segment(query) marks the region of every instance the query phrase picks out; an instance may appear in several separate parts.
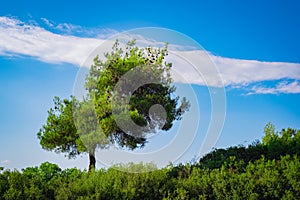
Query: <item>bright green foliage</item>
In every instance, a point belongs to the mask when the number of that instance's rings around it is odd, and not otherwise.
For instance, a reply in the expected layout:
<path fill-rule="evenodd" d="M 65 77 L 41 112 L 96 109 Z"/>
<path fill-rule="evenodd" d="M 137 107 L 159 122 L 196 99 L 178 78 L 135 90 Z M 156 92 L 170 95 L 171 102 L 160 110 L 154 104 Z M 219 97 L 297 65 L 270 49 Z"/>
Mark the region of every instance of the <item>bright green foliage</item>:
<path fill-rule="evenodd" d="M 268 145 L 273 143 L 262 144 L 257 142 L 247 148 L 239 146 L 220 151 L 215 149 L 214 156 L 221 159 L 222 163 L 216 163 L 217 159 L 209 154 L 209 157 L 216 159 L 208 165 L 204 163 L 187 164 L 175 166 L 171 165 L 162 169 L 156 169 L 153 164 L 136 164 L 130 163 L 126 165 L 118 165 L 108 169 L 93 170 L 88 173 L 75 168 L 62 170 L 57 165 L 47 162 L 42 164 L 38 167 L 30 167 L 22 170 L 22 172 L 5 170 L 0 172 L 0 200 L 31 199 L 64 199 L 68 200 L 83 199 L 174 199 L 264 199 L 299 199 L 300 193 L 300 164 L 299 151 L 298 147 L 289 153 L 279 145 L 294 144 L 299 144 L 299 131 L 292 129 L 284 129 L 278 134 L 277 141 L 282 141 L 278 146 L 281 152 L 278 152 L 278 157 L 273 158 L 274 155 L 268 151 Z M 139 172 L 141 173 L 129 173 L 130 171 Z"/>
<path fill-rule="evenodd" d="M 295 154 L 299 155 L 300 151 L 300 130 L 296 130 L 291 128 L 286 129 L 282 129 L 281 132 L 275 132 L 275 130 L 274 126 L 270 123 L 268 123 L 265 128 L 265 135 L 263 138 L 263 144 L 267 149 L 269 158 L 273 158 L 277 159 L 282 155 L 288 154 L 292 155 Z"/>
<path fill-rule="evenodd" d="M 298 199 L 300 192 L 300 160 L 298 156 L 292 156 L 288 155 L 282 157 L 278 160 L 268 160 L 263 157 L 254 162 L 242 163 L 233 157 L 230 162 L 212 170 L 206 168 L 204 169 L 194 165 L 188 165 L 171 166 L 161 169 L 157 169 L 147 173 L 127 173 L 123 171 L 133 166 L 145 172 L 148 166 L 139 164 L 135 166 L 132 164 L 125 166 L 123 170 L 118 170 L 114 168 L 104 169 L 87 173 L 74 168 L 63 170 L 59 169 L 56 165 L 49 163 L 44 163 L 39 167 L 27 168 L 21 173 L 17 171 L 5 171 L 0 174 L 0 199 L 10 200 L 11 199 L 66 199 L 70 200 L 75 199 L 121 199 L 267 199 Z M 141 169 L 145 166 L 145 170 Z"/>
<path fill-rule="evenodd" d="M 264 129 L 265 135 L 262 140 L 263 145 L 264 144 L 267 144 L 274 141 L 278 139 L 278 133 L 275 132 L 275 128 L 274 125 L 269 122 L 265 127 Z"/>
<path fill-rule="evenodd" d="M 57 165 L 47 162 L 42 164 L 38 167 L 30 167 L 22 170 L 22 173 L 15 171 L 9 171 L 7 170 L 0 174 L 0 199 L 14 200 L 15 199 L 65 199 L 63 198 L 59 198 L 65 195 L 70 196 L 71 194 L 69 190 L 64 190 L 68 185 L 69 182 L 76 181 L 82 176 L 83 172 L 75 168 L 69 169 L 62 171 Z"/>
<path fill-rule="evenodd" d="M 145 134 L 148 132 L 154 131 L 155 127 L 150 125 L 155 125 L 163 123 L 162 130 L 169 130 L 172 126 L 173 121 L 180 119 L 182 114 L 188 109 L 189 104 L 184 97 L 180 106 L 177 106 L 179 97 L 172 98 L 171 94 L 175 91 L 175 87 L 171 85 L 172 80 L 170 76 L 171 63 L 166 63 L 164 59 L 168 52 L 166 47 L 162 49 L 146 48 L 137 48 L 134 41 L 130 41 L 127 45 L 125 50 L 119 47 L 118 41 L 112 46 L 112 52 L 105 54 L 106 59 L 103 63 L 97 56 L 94 60 L 94 64 L 91 67 L 90 72 L 87 78 L 86 87 L 90 95 L 95 101 L 95 110 L 100 126 L 107 137 L 121 146 L 125 146 L 131 149 L 144 145 L 146 141 Z M 154 116 L 149 112 L 150 108 L 156 104 L 162 105 L 166 112 L 166 121 L 160 121 L 160 119 L 153 123 Z M 133 129 L 128 128 L 131 119 L 137 126 Z M 136 82 L 147 79 L 150 82 L 142 85 Z M 115 121 L 121 121 L 123 125 L 121 128 Z M 119 103 L 126 101 L 130 96 L 130 101 L 125 104 Z M 140 87 L 134 88 L 135 84 Z"/>
<path fill-rule="evenodd" d="M 47 150 L 53 150 L 58 153 L 65 153 L 71 158 L 85 152 L 89 154 L 90 162 L 90 169 L 95 168 L 95 148 L 105 148 L 111 143 L 132 149 L 143 146 L 146 142 L 147 133 L 153 133 L 159 128 L 163 130 L 169 130 L 172 126 L 174 120 L 179 120 L 184 112 L 189 108 L 189 104 L 184 97 L 178 106 L 179 97 L 173 97 L 172 94 L 175 90 L 175 86 L 171 86 L 172 80 L 170 76 L 171 63 L 167 63 L 163 60 L 167 54 L 167 45 L 164 49 L 146 48 L 139 48 L 135 46 L 135 41 L 131 41 L 127 44 L 125 52 L 120 48 L 117 40 L 112 48 L 112 52 L 106 52 L 106 61 L 101 61 L 97 56 L 94 60 L 94 64 L 91 67 L 90 72 L 86 79 L 86 88 L 88 92 L 84 100 L 80 102 L 73 97 L 70 100 L 66 99 L 62 100 L 58 97 L 54 97 L 54 110 L 52 107 L 48 112 L 48 118 L 46 124 L 42 127 L 38 133 L 38 137 L 43 148 Z M 157 115 L 157 112 L 151 112 L 152 106 L 157 104 L 165 109 L 164 116 Z M 136 84 L 136 82 L 145 79 L 149 80 L 145 84 L 137 85 L 132 91 L 126 90 L 126 87 L 130 87 Z M 127 129 L 131 123 L 135 124 L 135 128 Z M 121 121 L 123 125 L 117 124 Z M 121 79 L 125 76 L 128 79 Z"/>
<path fill-rule="evenodd" d="M 237 160 L 241 160 L 245 163 L 252 162 L 261 158 L 262 155 L 269 159 L 274 159 L 279 160 L 281 156 L 290 155 L 300 155 L 300 130 L 290 129 L 292 128 L 284 129 L 280 132 L 276 132 L 274 126 L 270 123 L 268 123 L 265 128 L 265 134 L 261 143 L 257 141 L 247 147 L 242 146 L 238 146 L 230 147 L 226 149 L 216 149 L 206 155 L 200 159 L 199 164 L 200 166 L 205 167 L 212 169 L 219 168 L 224 164 L 230 162 L 230 157 L 234 156 Z"/>
<path fill-rule="evenodd" d="M 93 100 L 85 100 L 81 102 L 76 101 L 76 103 L 73 103 L 74 119 L 75 125 L 76 123 L 77 133 L 80 137 L 80 139 L 87 149 L 87 150 L 90 154 L 94 154 L 95 149 L 99 147 L 101 148 L 105 148 L 109 144 L 109 140 L 108 139 L 104 134 L 98 122 L 97 123 L 97 118 L 94 107 L 94 103 Z"/>
<path fill-rule="evenodd" d="M 43 148 L 47 150 L 53 150 L 58 153 L 66 153 L 70 158 L 75 157 L 82 152 L 85 152 L 86 150 L 85 146 L 82 143 L 80 139 L 74 122 L 73 111 L 73 106 L 75 99 L 71 97 L 71 100 L 66 99 L 62 100 L 58 97 L 54 97 L 54 110 L 52 107 L 48 112 L 48 116 L 46 124 L 41 128 L 37 135 L 40 140 L 40 143 Z"/>

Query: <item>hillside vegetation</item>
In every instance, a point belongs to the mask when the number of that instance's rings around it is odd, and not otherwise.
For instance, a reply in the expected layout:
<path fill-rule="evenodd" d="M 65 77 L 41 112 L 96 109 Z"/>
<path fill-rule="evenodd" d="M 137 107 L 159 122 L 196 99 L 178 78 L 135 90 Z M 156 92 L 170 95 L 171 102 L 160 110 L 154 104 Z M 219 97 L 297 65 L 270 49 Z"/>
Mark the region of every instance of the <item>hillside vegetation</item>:
<path fill-rule="evenodd" d="M 225 149 L 217 149 L 201 158 L 199 162 L 175 166 L 171 165 L 161 169 L 156 169 L 146 173 L 142 172 L 150 168 L 154 169 L 152 164 L 131 164 L 87 172 L 74 168 L 62 170 L 55 164 L 46 162 L 37 167 L 29 167 L 21 171 L 1 169 L 0 178 L 0 199 L 114 199 L 300 199 L 300 162 L 299 158 L 300 146 L 300 131 L 289 128 L 276 133 L 272 124 L 267 124 L 262 142 L 258 141 L 247 147 L 236 146 Z M 133 167 L 141 173 L 133 173 L 123 172 Z"/>

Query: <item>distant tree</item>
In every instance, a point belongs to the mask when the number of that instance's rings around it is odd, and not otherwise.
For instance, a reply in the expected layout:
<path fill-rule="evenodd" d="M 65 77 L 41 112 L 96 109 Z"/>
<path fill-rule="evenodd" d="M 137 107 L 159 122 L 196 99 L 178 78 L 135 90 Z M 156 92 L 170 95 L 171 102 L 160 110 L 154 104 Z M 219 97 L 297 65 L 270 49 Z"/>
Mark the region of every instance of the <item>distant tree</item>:
<path fill-rule="evenodd" d="M 267 144 L 278 139 L 278 134 L 275 130 L 275 126 L 270 122 L 268 122 L 265 127 L 264 130 L 265 135 L 264 136 L 262 140 L 262 144 Z"/>
<path fill-rule="evenodd" d="M 268 123 L 265 128 L 265 134 L 263 138 L 263 144 L 266 148 L 267 146 L 268 154 L 268 158 L 273 159 L 279 159 L 281 155 L 282 156 L 288 154 L 292 155 L 294 154 L 299 155 L 300 151 L 300 130 L 293 129 L 291 128 L 283 129 L 279 132 L 275 130 L 274 126 L 270 123 Z"/>
<path fill-rule="evenodd" d="M 228 163 L 230 161 L 230 157 L 234 157 L 238 160 L 242 160 L 244 163 L 248 163 L 249 161 L 254 162 L 255 160 L 259 160 L 262 156 L 268 160 L 272 160 L 274 159 L 279 160 L 281 156 L 290 155 L 300 155 L 300 130 L 292 129 L 293 128 L 282 129 L 281 132 L 276 131 L 274 125 L 271 123 L 267 123 L 264 129 L 264 135 L 261 144 L 258 140 L 253 143 L 247 147 L 240 146 L 236 146 L 230 147 L 226 149 L 217 149 L 203 156 L 199 161 L 200 166 L 213 169 L 221 167 L 224 163 Z"/>
<path fill-rule="evenodd" d="M 180 120 L 182 115 L 189 107 L 189 102 L 183 97 L 179 106 L 179 97 L 174 95 L 176 88 L 170 84 L 173 82 L 170 75 L 171 63 L 166 63 L 164 60 L 168 53 L 167 46 L 164 48 L 137 48 L 134 40 L 127 43 L 125 52 L 119 45 L 117 40 L 112 48 L 112 52 L 105 53 L 106 61 L 101 61 L 98 56 L 94 58 L 94 64 L 91 66 L 89 74 L 86 78 L 86 88 L 88 93 L 84 100 L 80 101 L 74 98 L 61 100 L 58 96 L 54 98 L 54 107 L 49 110 L 46 124 L 40 130 L 37 134 L 41 145 L 44 149 L 67 154 L 69 158 L 75 157 L 82 153 L 88 153 L 90 161 L 89 169 L 94 168 L 96 163 L 95 154 L 95 149 L 99 148 L 105 148 L 111 143 L 132 149 L 139 147 L 143 147 L 147 141 L 145 136 L 158 130 L 169 130 L 172 126 L 174 120 Z M 145 81 L 143 85 L 139 85 L 139 81 Z M 166 112 L 160 111 L 162 106 Z"/>

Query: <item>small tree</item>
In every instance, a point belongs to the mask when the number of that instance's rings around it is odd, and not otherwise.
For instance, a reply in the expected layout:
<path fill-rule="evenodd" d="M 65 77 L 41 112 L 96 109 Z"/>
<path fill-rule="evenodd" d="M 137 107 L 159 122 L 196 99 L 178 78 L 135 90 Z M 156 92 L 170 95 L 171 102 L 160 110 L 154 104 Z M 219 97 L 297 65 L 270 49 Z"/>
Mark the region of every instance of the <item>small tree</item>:
<path fill-rule="evenodd" d="M 279 137 L 277 132 L 275 130 L 275 126 L 270 122 L 268 122 L 265 127 L 264 130 L 265 135 L 264 136 L 262 140 L 262 143 L 265 145 L 277 140 L 278 140 Z"/>
<path fill-rule="evenodd" d="M 106 148 L 110 142 L 131 149 L 144 146 L 147 141 L 147 134 L 155 132 L 158 130 L 169 130 L 172 126 L 174 120 L 180 120 L 183 113 L 189 108 L 189 103 L 184 97 L 178 106 L 179 97 L 174 95 L 176 88 L 170 84 L 173 82 L 170 75 L 171 63 L 167 63 L 163 60 L 168 53 L 167 46 L 162 49 L 150 48 L 137 48 L 134 40 L 127 43 L 125 52 L 119 45 L 117 40 L 112 48 L 112 52 L 105 53 L 106 61 L 101 61 L 97 55 L 94 60 L 94 64 L 91 66 L 89 74 L 86 79 L 86 88 L 88 93 L 84 100 L 81 102 L 72 97 L 71 100 L 66 99 L 62 101 L 57 97 L 54 98 L 54 109 L 51 108 L 48 112 L 48 118 L 46 124 L 42 127 L 38 133 L 38 137 L 43 148 L 47 150 L 52 150 L 65 153 L 70 157 L 75 157 L 84 152 L 89 153 L 90 163 L 89 169 L 94 168 L 96 163 L 95 156 L 95 148 Z"/>

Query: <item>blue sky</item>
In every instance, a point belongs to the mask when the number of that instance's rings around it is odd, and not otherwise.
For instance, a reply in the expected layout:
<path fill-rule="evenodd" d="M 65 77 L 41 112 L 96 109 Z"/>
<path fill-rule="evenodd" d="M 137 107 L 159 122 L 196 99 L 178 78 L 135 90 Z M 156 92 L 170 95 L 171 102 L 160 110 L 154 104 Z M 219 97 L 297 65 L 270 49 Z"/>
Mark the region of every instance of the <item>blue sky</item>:
<path fill-rule="evenodd" d="M 0 1 L 0 108 L 1 112 L 0 127 L 0 165 L 11 169 L 37 165 L 48 160 L 64 167 L 76 166 L 82 168 L 87 166 L 86 156 L 75 160 L 69 160 L 60 155 L 42 150 L 35 134 L 45 121 L 54 96 L 69 97 L 73 91 L 73 87 L 79 68 L 88 52 L 92 52 L 99 42 L 116 33 L 134 28 L 151 27 L 168 28 L 185 34 L 203 46 L 217 66 L 223 79 L 226 93 L 226 116 L 223 130 L 215 147 L 226 147 L 239 144 L 248 144 L 263 136 L 263 127 L 270 120 L 278 130 L 289 127 L 300 128 L 300 44 L 299 3 L 295 1 L 189 1 L 153 1 L 149 2 L 133 1 L 107 2 L 89 1 L 80 2 L 55 0 L 46 2 L 38 1 Z M 210 110 L 209 97 L 205 88 L 191 79 L 192 86 L 201 102 L 201 112 L 203 129 L 207 129 Z M 203 138 L 199 135 L 188 153 L 184 157 L 185 161 L 192 157 Z M 172 132 L 156 140 L 167 142 L 172 137 Z"/>

